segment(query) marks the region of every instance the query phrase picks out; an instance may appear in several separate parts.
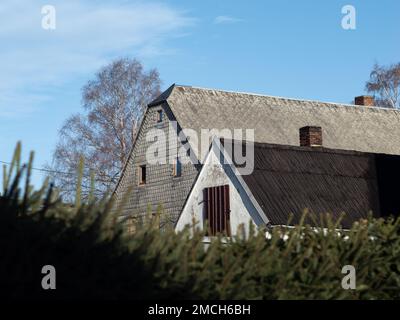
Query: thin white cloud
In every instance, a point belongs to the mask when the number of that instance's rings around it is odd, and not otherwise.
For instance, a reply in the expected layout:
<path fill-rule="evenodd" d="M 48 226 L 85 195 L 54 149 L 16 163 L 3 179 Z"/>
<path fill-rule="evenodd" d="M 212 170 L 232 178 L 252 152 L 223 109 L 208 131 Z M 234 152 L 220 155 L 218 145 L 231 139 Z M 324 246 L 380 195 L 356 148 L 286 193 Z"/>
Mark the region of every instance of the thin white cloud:
<path fill-rule="evenodd" d="M 85 1 L 71 0 L 67 1 L 55 0 L 51 2 L 56 10 L 56 30 L 43 30 L 41 24 L 42 18 L 40 1 L 32 0 L 17 1 L 13 0 L 2 0 L 0 15 L 1 26 L 0 31 L 0 41 L 2 48 L 0 52 L 0 116 L 20 115 L 35 109 L 35 106 L 47 99 L 45 92 L 53 87 L 58 87 L 78 77 L 93 73 L 98 68 L 118 56 L 134 56 L 139 58 L 167 54 L 173 54 L 174 50 L 167 45 L 167 40 L 184 33 L 187 28 L 195 23 L 186 13 L 161 3 L 114 1 L 113 6 L 95 1 Z"/>
<path fill-rule="evenodd" d="M 36 110 L 35 106 L 36 106 L 42 103 L 46 103 L 49 99 L 49 97 L 38 94 L 32 94 L 24 92 L 17 93 L 11 91 L 11 94 L 1 95 L 0 110 L 0 118 L 20 118 L 26 115 L 30 114 Z M 15 105 L 16 101 L 18 103 L 17 110 Z"/>
<path fill-rule="evenodd" d="M 223 15 L 219 15 L 221 16 L 217 16 L 214 20 L 214 24 L 230 24 L 239 22 L 244 21 L 241 19 L 229 16 Z"/>

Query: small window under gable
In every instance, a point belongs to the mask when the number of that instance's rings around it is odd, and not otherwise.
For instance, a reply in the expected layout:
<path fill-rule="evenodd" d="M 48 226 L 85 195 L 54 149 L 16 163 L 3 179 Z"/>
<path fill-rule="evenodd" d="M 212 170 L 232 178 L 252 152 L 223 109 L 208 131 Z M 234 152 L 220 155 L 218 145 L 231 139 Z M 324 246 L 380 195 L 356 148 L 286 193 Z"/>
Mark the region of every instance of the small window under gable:
<path fill-rule="evenodd" d="M 174 177 L 180 177 L 182 174 L 182 164 L 179 156 L 178 158 L 177 156 L 176 161 L 174 164 L 174 169 L 173 173 Z"/>
<path fill-rule="evenodd" d="M 163 120 L 163 110 L 158 110 L 157 113 L 157 123 L 161 123 Z"/>
<path fill-rule="evenodd" d="M 226 236 L 231 236 L 230 223 L 230 204 L 229 189 L 229 185 L 224 185 L 222 186 L 212 187 L 204 189 L 205 209 L 205 221 L 207 229 L 207 236 L 215 236 L 219 234 L 222 234 Z"/>
<path fill-rule="evenodd" d="M 139 165 L 138 172 L 138 183 L 139 185 L 143 185 L 146 184 L 146 165 L 141 165 L 140 167 Z"/>

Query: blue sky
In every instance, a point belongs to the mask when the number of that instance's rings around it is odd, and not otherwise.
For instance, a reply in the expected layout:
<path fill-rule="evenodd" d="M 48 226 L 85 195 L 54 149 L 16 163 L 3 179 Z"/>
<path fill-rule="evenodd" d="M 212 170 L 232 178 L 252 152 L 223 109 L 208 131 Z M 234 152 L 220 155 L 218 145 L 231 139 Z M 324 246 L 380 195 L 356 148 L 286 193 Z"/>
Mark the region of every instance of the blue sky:
<path fill-rule="evenodd" d="M 25 160 L 30 149 L 36 152 L 35 167 L 41 167 L 51 159 L 61 125 L 68 116 L 81 110 L 81 88 L 101 66 L 118 57 L 135 57 L 142 61 L 146 68 L 158 68 L 165 88 L 174 83 L 297 98 L 348 103 L 356 96 L 364 93 L 364 84 L 375 61 L 384 64 L 400 62 L 400 2 L 396 0 L 357 1 L 353 0 L 251 1 L 209 1 L 114 1 L 2 0 L 0 6 L 0 161 L 10 161 L 16 141 L 22 140 Z M 356 8 L 356 30 L 345 30 L 341 27 L 342 7 L 349 4 Z M 49 3 L 56 8 L 56 30 L 43 30 L 41 8 Z M 37 183 L 41 181 L 43 174 L 37 171 L 33 179 Z"/>

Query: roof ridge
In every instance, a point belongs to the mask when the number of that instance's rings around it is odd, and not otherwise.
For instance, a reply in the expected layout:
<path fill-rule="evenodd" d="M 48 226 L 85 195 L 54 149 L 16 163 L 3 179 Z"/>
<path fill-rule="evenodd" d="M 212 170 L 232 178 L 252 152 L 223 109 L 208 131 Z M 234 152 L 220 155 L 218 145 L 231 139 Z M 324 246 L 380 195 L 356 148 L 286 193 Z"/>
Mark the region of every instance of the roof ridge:
<path fill-rule="evenodd" d="M 167 100 L 173 91 L 173 90 L 175 87 L 176 86 L 175 83 L 170 86 L 164 91 L 158 95 L 155 99 L 148 104 L 149 107 L 155 106 Z"/>
<path fill-rule="evenodd" d="M 196 86 L 185 85 L 181 85 L 175 84 L 175 87 L 188 88 L 207 91 L 215 91 L 223 93 L 242 95 L 256 96 L 258 97 L 273 98 L 283 100 L 302 102 L 321 103 L 335 106 L 348 107 L 363 109 L 379 110 L 400 113 L 400 110 L 393 108 L 374 106 L 363 106 L 352 104 L 341 103 L 316 100 L 302 99 L 291 98 L 278 96 L 269 95 L 256 93 L 236 91 L 220 89 L 200 87 Z"/>

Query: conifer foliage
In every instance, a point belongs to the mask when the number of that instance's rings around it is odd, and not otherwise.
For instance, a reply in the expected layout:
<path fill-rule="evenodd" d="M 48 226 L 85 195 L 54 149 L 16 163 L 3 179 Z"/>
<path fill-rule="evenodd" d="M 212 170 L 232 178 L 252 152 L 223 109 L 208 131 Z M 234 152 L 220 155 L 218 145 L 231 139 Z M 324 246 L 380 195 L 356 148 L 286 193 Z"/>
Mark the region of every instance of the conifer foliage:
<path fill-rule="evenodd" d="M 117 219 L 110 197 L 98 200 L 93 197 L 85 202 L 78 199 L 74 206 L 62 203 L 53 187 L 46 182 L 40 190 L 34 190 L 30 184 L 30 176 L 33 154 L 28 165 L 20 166 L 21 148 L 18 144 L 11 168 L 3 170 L 3 188 L 0 198 L 0 296 L 4 299 L 159 299 L 400 299 L 400 220 L 371 220 L 358 222 L 348 232 L 339 232 L 327 217 L 322 220 L 323 228 L 316 230 L 304 225 L 293 228 L 277 228 L 270 230 L 267 237 L 265 232 L 252 232 L 248 237 L 238 236 L 228 240 L 217 237 L 206 247 L 203 242 L 203 234 L 195 230 L 188 230 L 177 234 L 172 230 L 159 231 L 157 217 L 136 228 L 135 234 L 128 234 Z M 40 284 L 44 275 L 40 272 L 45 264 L 56 268 L 56 290 L 44 290 Z M 341 272 L 344 265 L 353 265 L 356 271 L 356 290 L 343 290 L 341 283 L 344 276 Z"/>

